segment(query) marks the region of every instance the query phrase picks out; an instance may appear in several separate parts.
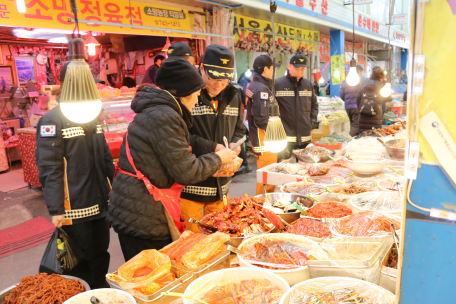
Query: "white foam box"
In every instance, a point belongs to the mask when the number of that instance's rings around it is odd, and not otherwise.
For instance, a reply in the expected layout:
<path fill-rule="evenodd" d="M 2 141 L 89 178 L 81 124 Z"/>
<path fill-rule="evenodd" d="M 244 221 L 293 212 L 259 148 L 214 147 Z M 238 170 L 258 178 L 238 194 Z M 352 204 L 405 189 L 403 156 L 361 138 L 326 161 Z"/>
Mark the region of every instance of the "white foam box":
<path fill-rule="evenodd" d="M 304 180 L 304 177 L 301 175 L 297 175 L 285 174 L 273 172 L 268 172 L 268 170 L 278 164 L 276 163 L 275 163 L 257 170 L 256 172 L 257 174 L 257 183 L 262 183 L 270 185 L 282 186 L 283 184 L 295 182 L 299 182 Z"/>

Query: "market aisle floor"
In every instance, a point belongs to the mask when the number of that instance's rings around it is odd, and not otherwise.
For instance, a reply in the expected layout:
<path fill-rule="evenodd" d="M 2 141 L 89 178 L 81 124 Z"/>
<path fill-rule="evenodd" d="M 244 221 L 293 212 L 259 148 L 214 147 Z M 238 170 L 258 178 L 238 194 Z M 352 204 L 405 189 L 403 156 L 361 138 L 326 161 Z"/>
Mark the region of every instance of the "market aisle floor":
<path fill-rule="evenodd" d="M 41 216 L 50 221 L 51 219 L 46 208 L 41 188 L 33 187 L 29 190 L 26 184 L 19 189 L 7 192 L 0 191 L 0 230 L 6 229 Z M 20 281 L 24 276 L 35 275 L 38 271 L 40 261 L 47 244 L 46 243 L 0 258 L 0 291 Z M 256 177 L 256 166 L 255 157 L 248 160 L 253 172 L 237 176 L 233 178 L 229 193 L 229 197 L 238 197 L 246 194 L 255 195 Z M 117 234 L 111 228 L 110 235 L 111 237 L 109 251 L 111 255 L 110 267 L 109 271 L 112 272 L 118 269 L 124 262 Z M 5 173 L 0 175 L 0 180 L 5 181 Z"/>

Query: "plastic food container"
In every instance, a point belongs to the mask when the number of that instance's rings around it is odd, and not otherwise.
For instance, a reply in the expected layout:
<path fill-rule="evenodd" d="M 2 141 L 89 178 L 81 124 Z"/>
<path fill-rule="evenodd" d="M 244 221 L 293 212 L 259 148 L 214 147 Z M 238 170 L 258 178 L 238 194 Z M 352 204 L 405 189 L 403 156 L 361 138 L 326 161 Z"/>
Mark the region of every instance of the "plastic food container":
<path fill-rule="evenodd" d="M 308 195 L 307 194 L 308 194 L 314 197 L 320 195 L 324 194 L 329 193 L 328 191 L 323 188 L 326 186 L 320 184 L 305 182 L 297 182 L 293 183 L 289 183 L 282 186 L 280 190 L 283 192 L 288 193 L 294 193 L 289 191 L 288 187 L 293 186 L 308 186 L 308 187 L 302 190 L 300 194 Z M 306 190 L 310 189 L 309 190 L 309 191 Z M 305 191 L 306 194 L 304 194 Z"/>
<path fill-rule="evenodd" d="M 238 255 L 239 262 L 242 267 L 250 267 L 250 268 L 262 270 L 276 274 L 282 278 L 291 286 L 303 281 L 310 279 L 310 275 L 309 271 L 308 266 L 305 266 L 297 268 L 283 270 L 269 269 L 262 268 L 252 264 L 245 260 L 242 256 Z M 289 234 L 284 234 L 274 233 L 276 234 L 260 235 L 247 239 L 239 247 L 240 251 L 247 246 L 255 243 L 261 240 L 268 240 L 266 239 L 275 240 L 288 241 L 294 243 L 299 243 L 304 249 L 314 249 L 317 251 L 321 250 L 317 243 L 304 236 Z M 304 243 L 306 247 L 302 246 Z"/>
<path fill-rule="evenodd" d="M 385 169 L 385 164 L 386 160 L 382 158 L 365 156 L 351 156 L 351 159 L 347 159 L 347 168 L 358 174 L 364 174 L 362 175 L 371 174 L 375 174 L 380 172 Z"/>
<path fill-rule="evenodd" d="M 225 269 L 209 273 L 197 279 L 189 285 L 185 291 L 185 293 L 193 296 L 197 298 L 209 289 L 214 288 L 214 282 L 220 281 L 224 278 L 240 278 L 233 283 L 238 283 L 242 280 L 263 279 L 269 280 L 272 284 L 285 291 L 289 290 L 290 288 L 289 284 L 284 279 L 277 275 L 268 271 L 261 269 L 256 269 L 241 267 L 237 268 Z M 184 304 L 193 304 L 198 302 L 184 298 Z M 209 303 L 213 304 L 217 303 Z"/>
<path fill-rule="evenodd" d="M 153 302 L 153 304 L 167 304 L 175 300 L 175 297 L 165 296 L 160 293 L 165 292 L 176 292 L 181 293 L 185 292 L 185 290 L 194 279 L 194 274 L 190 270 L 186 269 L 182 266 L 172 262 L 171 270 L 176 276 L 176 280 L 172 283 L 166 286 L 161 289 L 150 295 L 145 295 L 134 290 L 130 290 L 130 292 L 135 298 L 137 303 L 149 303 Z M 118 282 L 112 281 L 108 279 L 108 283 L 110 284 L 111 288 L 122 290 Z"/>
<path fill-rule="evenodd" d="M 380 263 L 387 251 L 389 242 L 384 238 L 374 238 L 370 237 L 362 238 L 359 237 L 355 238 L 344 238 L 339 242 L 334 242 L 330 244 L 336 255 L 329 254 L 329 260 L 312 260 L 308 261 L 308 265 L 311 279 L 322 277 L 337 276 L 349 277 L 359 279 L 377 284 L 379 280 L 381 264 Z M 350 259 L 342 259 L 342 255 L 346 253 L 350 254 Z M 324 248 L 327 245 L 323 243 Z"/>
<path fill-rule="evenodd" d="M 388 290 L 393 293 L 396 293 L 396 284 L 397 280 L 398 270 L 394 268 L 387 267 L 387 262 L 391 253 L 391 251 L 395 245 L 396 244 L 392 244 L 382 262 L 381 267 L 379 286 L 380 286 Z"/>
<path fill-rule="evenodd" d="M 375 191 L 371 192 L 367 192 L 354 195 L 350 200 L 351 208 L 354 214 L 366 211 L 370 211 L 379 212 L 392 215 L 401 216 L 402 212 L 402 199 L 396 191 Z"/>
<path fill-rule="evenodd" d="M 337 286 L 342 289 L 348 288 L 350 290 L 355 290 L 359 294 L 365 295 L 368 299 L 368 303 L 383 304 L 395 304 L 395 295 L 387 290 L 372 283 L 352 278 L 339 277 L 333 276 L 335 277 L 328 277 L 312 279 L 301 283 L 294 286 L 287 291 L 281 299 L 280 304 L 292 304 L 303 303 L 291 300 L 295 297 L 298 290 L 303 289 L 316 290 L 326 292 L 324 291 L 330 292 L 335 290 L 329 286 Z M 331 288 L 326 289 L 327 286 Z"/>
<path fill-rule="evenodd" d="M 97 297 L 102 303 L 114 303 L 133 304 L 137 304 L 133 296 L 126 292 L 121 290 L 109 288 L 103 288 L 101 289 L 97 289 L 84 292 L 77 295 L 67 300 L 62 304 L 75 304 L 90 303 L 90 298 L 93 296 Z"/>
<path fill-rule="evenodd" d="M 330 228 L 331 233 L 335 236 L 345 238 L 387 238 L 387 240 L 391 243 L 393 242 L 392 233 L 390 232 L 385 231 L 380 234 L 376 234 L 371 236 L 354 236 L 346 235 L 342 234 L 337 231 L 336 227 L 338 223 L 336 222 L 331 225 Z M 401 222 L 401 217 L 394 215 L 388 214 L 384 215 L 392 219 L 396 220 L 396 222 Z M 396 228 L 396 231 L 399 236 L 400 231 L 401 230 Z M 376 213 L 374 214 L 383 214 L 380 212 Z"/>
<path fill-rule="evenodd" d="M 388 177 L 390 178 L 386 178 L 379 181 L 378 182 L 377 184 L 380 190 L 385 191 L 390 191 L 397 192 L 397 184 L 395 183 L 399 182 L 399 187 L 401 191 L 401 193 L 404 193 L 404 178 L 402 177 Z M 391 190 L 391 189 L 395 189 L 396 190 Z"/>

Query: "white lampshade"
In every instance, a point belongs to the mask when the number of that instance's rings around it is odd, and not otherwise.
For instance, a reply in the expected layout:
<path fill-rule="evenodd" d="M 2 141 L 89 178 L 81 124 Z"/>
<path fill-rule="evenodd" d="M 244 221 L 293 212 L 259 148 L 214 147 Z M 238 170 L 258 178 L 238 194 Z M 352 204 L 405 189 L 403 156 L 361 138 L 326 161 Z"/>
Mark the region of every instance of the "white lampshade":
<path fill-rule="evenodd" d="M 282 151 L 286 148 L 288 141 L 281 119 L 277 116 L 271 116 L 269 119 L 267 128 L 264 141 L 264 145 L 266 150 L 274 153 L 278 153 Z M 275 105 L 277 108 L 279 106 Z"/>
<path fill-rule="evenodd" d="M 356 67 L 350 67 L 350 70 L 347 76 L 346 81 L 349 86 L 355 86 L 359 84 L 360 78 L 356 70 Z"/>

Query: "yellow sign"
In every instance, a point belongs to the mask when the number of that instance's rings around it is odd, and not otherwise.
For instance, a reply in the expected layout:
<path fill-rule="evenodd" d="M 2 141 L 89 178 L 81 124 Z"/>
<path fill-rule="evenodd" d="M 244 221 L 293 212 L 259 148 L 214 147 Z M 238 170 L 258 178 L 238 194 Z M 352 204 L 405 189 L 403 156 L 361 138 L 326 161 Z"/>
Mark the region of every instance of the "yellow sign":
<path fill-rule="evenodd" d="M 419 116 L 422 117 L 432 111 L 436 113 L 449 132 L 454 142 L 456 142 L 456 106 L 453 89 L 454 81 L 454 64 L 448 64 L 448 62 L 454 62 L 454 51 L 456 48 L 456 31 L 437 31 L 435 30 L 443 25 L 448 29 L 456 27 L 456 14 L 453 13 L 448 0 L 437 0 L 425 3 L 425 21 L 423 31 L 422 53 L 426 55 L 425 66 L 426 71 L 424 81 L 423 95 L 419 96 Z M 420 144 L 420 153 L 423 160 L 430 161 L 437 161 L 432 148 L 423 136 L 420 131 L 418 138 Z M 441 89 L 435 90 L 436 84 Z"/>
<path fill-rule="evenodd" d="M 345 79 L 345 62 L 344 55 L 333 55 L 335 56 L 331 56 L 331 77 L 332 81 L 331 84 L 336 85 L 338 85 L 342 83 Z"/>
<path fill-rule="evenodd" d="M 78 11 L 78 19 L 116 23 L 120 26 L 95 25 L 89 26 L 80 22 L 80 31 L 86 31 L 148 35 L 167 36 L 178 36 L 191 38 L 190 34 L 176 33 L 121 27 L 123 24 L 132 24 L 137 25 L 189 31 L 194 31 L 195 25 L 201 23 L 205 18 L 197 13 L 191 14 L 186 10 L 175 9 L 135 2 L 118 1 L 110 0 L 76 0 Z M 73 30 L 75 24 L 68 22 L 68 18 L 74 18 L 71 9 L 69 0 L 26 0 L 26 13 L 22 14 L 17 11 L 15 0 L 8 1 L 2 1 L 0 13 L 0 25 L 7 26 L 17 26 L 21 27 L 28 26 L 36 28 L 62 29 Z M 199 20 L 191 20 L 196 18 Z"/>
<path fill-rule="evenodd" d="M 295 49 L 299 47 L 303 47 L 310 51 L 318 51 L 319 47 L 318 43 L 320 42 L 320 33 L 317 31 L 313 31 L 294 27 L 277 23 L 274 23 L 276 34 L 288 36 L 287 37 L 277 36 L 275 37 L 277 42 L 282 45 L 289 44 Z M 242 27 L 234 29 L 234 42 L 236 42 L 243 36 L 248 39 L 251 38 L 258 38 L 262 41 L 272 41 L 272 22 L 252 18 L 239 15 L 235 15 L 234 27 Z M 310 40 L 308 41 L 304 41 L 296 39 L 296 38 Z M 260 31 L 262 32 L 256 32 L 255 30 Z M 314 41 L 314 43 L 310 42 L 309 41 Z"/>

